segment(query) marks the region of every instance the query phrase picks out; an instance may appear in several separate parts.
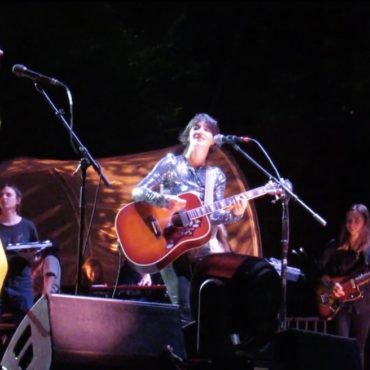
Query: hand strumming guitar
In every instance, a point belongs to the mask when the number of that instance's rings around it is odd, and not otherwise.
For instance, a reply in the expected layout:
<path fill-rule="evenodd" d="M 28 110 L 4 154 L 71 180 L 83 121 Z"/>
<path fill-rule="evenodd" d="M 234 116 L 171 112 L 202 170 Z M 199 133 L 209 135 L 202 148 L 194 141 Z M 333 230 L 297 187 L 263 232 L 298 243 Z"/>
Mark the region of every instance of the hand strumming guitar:
<path fill-rule="evenodd" d="M 341 284 L 337 282 L 336 281 L 333 287 L 332 291 L 336 298 L 341 298 L 345 296 L 345 293 Z"/>
<path fill-rule="evenodd" d="M 176 212 L 186 207 L 186 200 L 174 195 L 166 195 L 167 202 L 167 208 L 172 211 Z"/>
<path fill-rule="evenodd" d="M 326 286 L 328 290 L 332 292 L 336 298 L 343 298 L 345 295 L 345 293 L 342 286 L 339 282 L 335 281 L 328 276 L 329 275 L 326 275 L 322 276 L 321 280 L 324 286 Z"/>

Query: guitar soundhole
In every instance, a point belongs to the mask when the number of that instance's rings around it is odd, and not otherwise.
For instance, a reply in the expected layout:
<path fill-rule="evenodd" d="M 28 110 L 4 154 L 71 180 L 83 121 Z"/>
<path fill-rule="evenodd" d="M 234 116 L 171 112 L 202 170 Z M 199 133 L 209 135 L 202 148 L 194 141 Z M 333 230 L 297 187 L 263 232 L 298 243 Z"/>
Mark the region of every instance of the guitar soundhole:
<path fill-rule="evenodd" d="M 172 235 L 176 232 L 176 230 L 175 226 L 171 225 L 167 226 L 163 231 L 163 236 L 168 240 L 170 239 Z"/>
<path fill-rule="evenodd" d="M 167 249 L 171 249 L 172 248 L 180 242 L 182 238 L 187 238 L 192 237 L 194 236 L 196 231 L 201 225 L 201 219 L 198 219 L 190 221 L 189 225 L 185 227 L 177 227 L 173 225 L 169 225 L 164 229 L 163 234 L 166 239 L 167 243 Z"/>
<path fill-rule="evenodd" d="M 173 226 L 177 227 L 181 227 L 183 226 L 181 218 L 179 213 L 177 212 L 172 215 L 172 222 Z"/>

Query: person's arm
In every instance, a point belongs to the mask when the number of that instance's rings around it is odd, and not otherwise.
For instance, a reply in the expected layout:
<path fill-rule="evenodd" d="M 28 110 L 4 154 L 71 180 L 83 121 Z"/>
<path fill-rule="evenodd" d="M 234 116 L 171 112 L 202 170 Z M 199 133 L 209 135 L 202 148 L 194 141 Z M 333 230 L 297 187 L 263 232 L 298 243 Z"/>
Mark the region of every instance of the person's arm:
<path fill-rule="evenodd" d="M 176 163 L 173 154 L 168 154 L 160 160 L 148 174 L 132 191 L 132 197 L 134 201 L 141 201 L 159 207 L 164 207 L 175 211 L 182 208 L 186 205 L 186 202 L 180 198 L 174 195 L 164 195 L 157 191 L 164 178 L 169 172 L 173 170 Z"/>
<path fill-rule="evenodd" d="M 322 249 L 319 253 L 318 257 L 316 260 L 316 265 L 317 275 L 320 277 L 330 276 L 328 275 L 334 276 L 339 275 L 337 263 L 335 263 L 335 256 L 337 248 L 337 242 L 335 239 L 331 239 Z"/>
<path fill-rule="evenodd" d="M 26 238 L 21 242 L 25 243 L 29 243 L 36 242 L 39 240 L 38 233 L 37 229 L 35 225 L 32 221 L 26 219 L 22 219 L 24 220 L 23 227 L 23 234 Z M 34 263 L 35 255 L 34 251 L 30 249 L 25 249 L 17 252 L 17 256 L 22 258 L 26 260 L 29 265 L 31 265 Z"/>
<path fill-rule="evenodd" d="M 333 238 L 324 248 L 324 250 L 322 251 L 317 264 L 318 268 L 319 284 L 323 285 L 326 289 L 331 290 L 335 297 L 339 298 L 344 297 L 345 293 L 342 286 L 339 282 L 334 280 L 331 276 L 335 276 L 339 275 L 341 267 L 335 257 L 337 252 L 337 241 Z"/>
<path fill-rule="evenodd" d="M 33 242 L 39 241 L 39 238 L 37 229 L 34 223 L 32 221 L 31 223 L 30 240 L 28 241 Z"/>
<path fill-rule="evenodd" d="M 58 258 L 54 256 L 50 255 L 46 256 L 43 262 L 43 266 L 42 270 L 43 276 L 43 289 L 42 294 L 45 295 L 55 293 L 60 293 L 61 267 Z"/>
<path fill-rule="evenodd" d="M 138 283 L 139 286 L 150 286 L 152 285 L 152 281 L 151 276 L 150 274 L 142 274 L 141 277 L 140 281 Z"/>
<path fill-rule="evenodd" d="M 238 201 L 236 206 L 235 206 L 230 209 L 218 210 L 214 212 L 210 215 L 210 219 L 212 223 L 217 224 L 226 224 L 232 222 L 240 221 L 243 217 L 245 209 L 247 205 L 247 200 Z M 215 182 L 214 195 L 214 202 L 224 199 L 224 195 L 226 186 L 226 176 L 220 168 L 217 168 L 217 178 Z"/>

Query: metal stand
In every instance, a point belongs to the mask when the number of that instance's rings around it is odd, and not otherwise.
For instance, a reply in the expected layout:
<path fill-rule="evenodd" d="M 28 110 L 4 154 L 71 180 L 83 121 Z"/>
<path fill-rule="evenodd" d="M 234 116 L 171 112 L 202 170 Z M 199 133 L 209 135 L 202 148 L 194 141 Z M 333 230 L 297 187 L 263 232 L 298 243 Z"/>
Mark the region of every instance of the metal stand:
<path fill-rule="evenodd" d="M 280 330 L 286 330 L 287 328 L 287 273 L 288 262 L 289 244 L 290 231 L 289 218 L 289 206 L 288 208 L 289 197 L 285 196 L 282 200 L 282 228 L 281 251 L 281 267 L 282 289 L 282 302 L 280 314 Z"/>
<path fill-rule="evenodd" d="M 259 142 L 254 139 L 249 138 L 249 141 L 255 142 L 263 152 L 269 161 L 275 171 L 277 176 L 274 176 L 270 173 L 258 163 L 249 155 L 244 151 L 236 143 L 232 143 L 233 148 L 240 153 L 265 174 L 269 179 L 273 181 L 281 187 L 282 193 L 279 198 L 282 200 L 282 229 L 281 252 L 282 257 L 281 262 L 282 295 L 282 302 L 279 319 L 280 323 L 279 325 L 281 330 L 287 329 L 287 270 L 288 262 L 290 225 L 289 224 L 289 211 L 288 204 L 290 199 L 293 198 L 302 206 L 320 223 L 325 226 L 327 222 L 320 216 L 309 208 L 304 202 L 299 199 L 297 195 L 292 192 L 292 184 L 287 180 L 281 178 L 275 166 Z"/>
<path fill-rule="evenodd" d="M 82 143 L 70 125 L 68 124 L 63 115 L 63 110 L 57 108 L 43 89 L 36 83 L 34 83 L 36 90 L 41 93 L 56 115 L 60 120 L 71 136 L 73 142 L 77 144 L 76 149 L 77 147 L 81 160 L 75 172 L 81 170 L 80 204 L 79 240 L 78 241 L 77 266 L 77 281 L 75 291 L 79 295 L 81 286 L 83 250 L 83 239 L 85 219 L 86 199 L 86 178 L 87 168 L 91 165 L 99 176 L 100 176 L 106 186 L 110 186 L 110 183 L 104 174 L 99 164 L 91 155 L 87 149 Z"/>

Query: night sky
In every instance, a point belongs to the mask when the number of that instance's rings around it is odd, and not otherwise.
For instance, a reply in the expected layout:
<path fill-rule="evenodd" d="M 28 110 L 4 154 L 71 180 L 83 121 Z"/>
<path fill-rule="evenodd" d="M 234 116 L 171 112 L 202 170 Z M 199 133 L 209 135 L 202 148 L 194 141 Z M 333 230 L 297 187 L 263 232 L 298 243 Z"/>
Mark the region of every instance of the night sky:
<path fill-rule="evenodd" d="M 206 112 L 218 119 L 223 133 L 249 136 L 256 139 L 268 153 L 282 176 L 292 182 L 295 194 L 310 208 L 329 223 L 326 227 L 321 226 L 302 206 L 293 200 L 289 204 L 290 216 L 291 248 L 304 247 L 309 254 L 315 253 L 332 237 L 337 235 L 346 210 L 350 204 L 361 202 L 370 206 L 368 183 L 370 96 L 370 2 L 252 2 L 154 2 L 76 2 L 70 3 L 0 2 L 0 48 L 4 51 L 0 72 L 1 91 L 0 110 L 0 160 L 24 156 L 59 159 L 79 159 L 70 142 L 67 131 L 30 79 L 16 77 L 12 72 L 13 64 L 23 64 L 33 70 L 55 78 L 67 85 L 73 96 L 73 120 L 75 132 L 94 158 L 138 153 L 177 144 L 177 135 L 195 113 Z M 265 255 L 279 255 L 281 232 L 281 203 L 272 204 L 270 198 L 262 198 L 255 201 Z M 251 188 L 267 182 L 266 176 L 239 154 L 234 155 Z M 65 120 L 70 121 L 68 101 L 63 87 L 43 86 L 56 105 L 65 111 Z M 245 150 L 271 172 L 271 168 L 255 143 L 242 145 Z"/>

